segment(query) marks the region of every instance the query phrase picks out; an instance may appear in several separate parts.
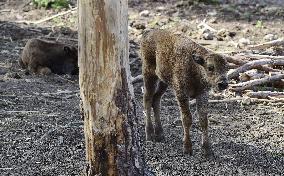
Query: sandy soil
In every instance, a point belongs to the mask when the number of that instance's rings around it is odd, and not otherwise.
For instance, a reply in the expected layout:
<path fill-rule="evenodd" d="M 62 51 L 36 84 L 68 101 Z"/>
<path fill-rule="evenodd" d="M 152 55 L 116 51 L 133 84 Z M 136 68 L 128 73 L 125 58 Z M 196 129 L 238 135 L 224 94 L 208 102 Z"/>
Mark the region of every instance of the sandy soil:
<path fill-rule="evenodd" d="M 41 76 L 25 75 L 16 63 L 28 38 L 41 37 L 55 39 L 59 36 L 61 41 L 76 45 L 77 34 L 76 13 L 71 13 L 37 25 L 21 23 L 15 23 L 19 21 L 32 21 L 41 19 L 56 14 L 56 10 L 35 9 L 25 1 L 0 1 L 0 125 L 0 175 L 79 175 L 84 168 L 85 156 L 83 125 L 79 110 L 79 95 L 78 76 L 59 75 Z M 155 175 L 283 175 L 284 169 L 284 104 L 258 103 L 247 101 L 210 104 L 209 116 L 210 124 L 210 137 L 213 145 L 214 157 L 204 158 L 201 154 L 200 145 L 200 134 L 197 117 L 194 122 L 191 132 L 194 145 L 194 153 L 192 157 L 182 154 L 182 129 L 177 105 L 173 93 L 169 88 L 162 100 L 162 121 L 167 140 L 163 143 L 143 142 L 145 150 L 145 158 L 149 168 Z M 190 5 L 177 0 L 161 1 L 139 1 L 131 0 L 129 14 L 129 29 L 131 69 L 133 76 L 141 74 L 141 64 L 139 56 L 139 39 L 144 29 L 155 28 L 166 28 L 171 27 L 177 31 L 183 31 L 195 40 L 218 52 L 240 51 L 235 45 L 242 37 L 250 40 L 252 44 L 263 42 L 266 34 L 274 33 L 278 37 L 283 37 L 284 31 L 284 9 L 279 0 L 270 1 L 256 0 L 248 2 L 244 1 L 227 0 L 221 5 L 200 4 Z M 236 33 L 235 37 L 227 37 L 222 41 L 206 41 L 201 39 L 197 26 L 205 18 L 212 27 L 218 30 L 223 29 Z M 138 109 L 138 115 L 141 119 L 141 129 L 143 129 L 142 96 L 141 88 L 143 83 L 138 83 L 134 85 Z M 227 92 L 219 97 L 211 95 L 212 100 L 233 95 Z M 144 16 L 138 14 L 144 10 L 149 10 L 149 14 Z M 144 131 L 140 133 L 144 138 Z"/>

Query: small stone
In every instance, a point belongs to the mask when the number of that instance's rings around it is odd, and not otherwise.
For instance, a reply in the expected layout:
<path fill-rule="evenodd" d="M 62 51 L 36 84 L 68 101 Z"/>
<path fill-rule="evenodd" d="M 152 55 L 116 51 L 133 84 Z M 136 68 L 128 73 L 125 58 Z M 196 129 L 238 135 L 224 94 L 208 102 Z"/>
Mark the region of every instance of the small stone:
<path fill-rule="evenodd" d="M 184 1 L 178 1 L 175 5 L 175 7 L 179 8 L 187 5 L 188 4 Z"/>
<path fill-rule="evenodd" d="M 277 36 L 273 34 L 268 34 L 266 35 L 265 35 L 263 39 L 266 41 L 270 41 L 278 39 L 277 38 Z"/>
<path fill-rule="evenodd" d="M 243 47 L 249 45 L 250 44 L 250 40 L 245 38 L 241 38 L 238 43 L 239 45 L 239 47 Z"/>
<path fill-rule="evenodd" d="M 21 79 L 21 76 L 17 73 L 6 73 L 4 77 L 6 79 L 12 79 L 10 78 L 15 79 Z"/>
<path fill-rule="evenodd" d="M 146 29 L 146 27 L 144 23 L 138 21 L 134 21 L 132 25 L 132 27 L 138 29 L 138 30 L 142 30 Z"/>
<path fill-rule="evenodd" d="M 213 40 L 214 36 L 214 33 L 208 29 L 205 29 L 202 33 L 202 38 L 206 40 Z"/>
<path fill-rule="evenodd" d="M 166 10 L 165 7 L 161 6 L 157 7 L 156 10 L 157 12 L 161 12 Z"/>
<path fill-rule="evenodd" d="M 223 38 L 227 37 L 228 31 L 227 30 L 223 28 L 224 29 L 220 29 L 217 33 L 217 36 L 219 36 Z"/>
<path fill-rule="evenodd" d="M 231 37 L 235 37 L 236 36 L 236 32 L 230 32 L 227 34 Z"/>
<path fill-rule="evenodd" d="M 142 11 L 138 14 L 142 17 L 148 17 L 150 13 L 149 10 L 144 10 Z"/>
<path fill-rule="evenodd" d="M 217 21 L 217 18 L 213 17 L 215 18 L 212 18 L 207 22 L 211 23 L 215 23 L 216 25 Z"/>

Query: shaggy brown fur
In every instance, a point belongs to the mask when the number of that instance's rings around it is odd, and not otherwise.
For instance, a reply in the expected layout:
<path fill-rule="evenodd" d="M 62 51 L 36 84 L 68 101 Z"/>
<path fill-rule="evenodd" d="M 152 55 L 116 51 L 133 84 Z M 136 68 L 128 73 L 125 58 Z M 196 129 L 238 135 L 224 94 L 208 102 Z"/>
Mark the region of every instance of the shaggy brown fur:
<path fill-rule="evenodd" d="M 164 140 L 163 130 L 160 119 L 160 101 L 168 86 L 169 85 L 174 89 L 181 113 L 181 117 L 184 131 L 184 152 L 192 155 L 192 145 L 189 132 L 192 122 L 192 116 L 189 109 L 189 98 L 196 98 L 197 112 L 200 119 L 200 124 L 202 132 L 202 145 L 205 150 L 206 154 L 208 154 L 210 150 L 208 135 L 207 102 L 208 104 L 208 92 L 211 87 L 218 90 L 222 90 L 226 89 L 228 85 L 226 73 L 227 71 L 227 62 L 221 55 L 213 53 L 205 48 L 186 37 L 182 35 L 176 35 L 164 30 L 154 30 L 149 32 L 144 33 L 141 42 L 142 70 L 144 78 L 144 96 L 143 98 L 146 115 L 145 127 L 146 133 L 146 140 L 153 140 L 160 141 Z M 151 115 L 151 111 L 152 107 L 154 112 L 154 125 L 152 124 Z"/>
<path fill-rule="evenodd" d="M 19 60 L 19 64 L 22 68 L 27 69 L 32 72 L 38 74 L 48 74 L 52 73 L 61 74 L 78 74 L 78 59 L 77 48 L 60 43 L 38 39 L 30 39 L 27 43 L 22 53 L 22 57 Z"/>

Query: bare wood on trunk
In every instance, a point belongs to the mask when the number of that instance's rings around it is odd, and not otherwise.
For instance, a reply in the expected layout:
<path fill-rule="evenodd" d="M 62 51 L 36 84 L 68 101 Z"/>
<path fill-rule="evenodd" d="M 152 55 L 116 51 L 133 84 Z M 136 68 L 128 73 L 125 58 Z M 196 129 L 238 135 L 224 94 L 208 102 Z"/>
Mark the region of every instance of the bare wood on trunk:
<path fill-rule="evenodd" d="M 284 74 L 281 74 L 273 76 L 260 79 L 254 80 L 249 81 L 245 82 L 232 85 L 230 86 L 232 86 L 231 90 L 236 91 L 242 91 L 250 88 L 254 86 L 263 84 L 276 81 L 283 79 L 284 79 Z"/>
<path fill-rule="evenodd" d="M 86 146 L 86 152 L 87 162 L 86 175 L 90 176 L 99 175 L 105 176 L 106 175 L 144 175 L 144 163 L 139 142 L 138 121 L 136 115 L 135 106 L 133 98 L 133 88 L 130 82 L 130 71 L 128 61 L 128 57 L 127 4 L 127 0 L 80 0 L 79 3 L 79 63 L 80 70 L 79 77 L 82 115 L 84 119 L 84 130 Z"/>
<path fill-rule="evenodd" d="M 279 39 L 267 42 L 261 44 L 248 46 L 248 49 L 253 50 L 266 49 L 271 47 L 280 46 L 284 46 L 284 39 L 282 38 Z"/>
<path fill-rule="evenodd" d="M 284 58 L 283 60 L 281 59 L 264 59 L 260 60 L 257 60 L 249 62 L 238 68 L 230 73 L 228 73 L 228 78 L 233 78 L 239 75 L 239 73 L 242 73 L 252 68 L 255 68 L 256 66 L 269 64 L 270 65 L 284 65 Z"/>

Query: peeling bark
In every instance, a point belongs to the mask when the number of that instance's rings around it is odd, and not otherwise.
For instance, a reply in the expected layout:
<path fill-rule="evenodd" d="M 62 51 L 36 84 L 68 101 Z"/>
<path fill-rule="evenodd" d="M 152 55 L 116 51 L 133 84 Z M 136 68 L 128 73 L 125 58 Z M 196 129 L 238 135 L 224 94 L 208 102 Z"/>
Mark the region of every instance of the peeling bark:
<path fill-rule="evenodd" d="M 80 91 L 82 102 L 82 115 L 84 119 L 84 129 L 86 145 L 86 156 L 88 164 L 86 171 L 86 175 L 90 176 L 99 174 L 104 175 L 144 175 L 144 164 L 139 142 L 138 129 L 138 125 L 133 98 L 133 88 L 130 81 L 130 71 L 128 61 L 127 1 L 128 0 L 79 0 L 79 63 L 80 71 L 79 75 Z"/>

